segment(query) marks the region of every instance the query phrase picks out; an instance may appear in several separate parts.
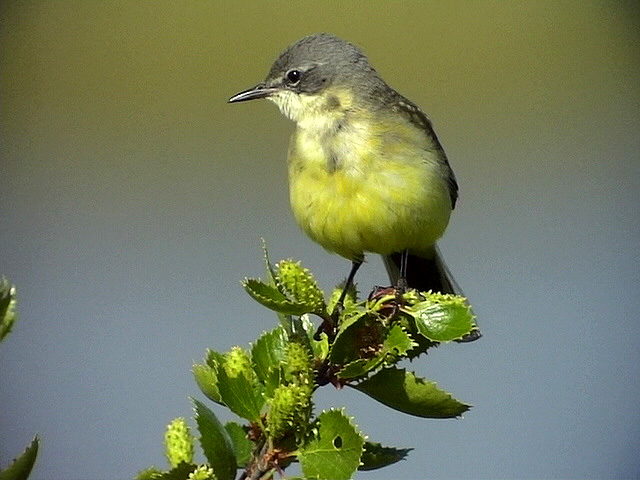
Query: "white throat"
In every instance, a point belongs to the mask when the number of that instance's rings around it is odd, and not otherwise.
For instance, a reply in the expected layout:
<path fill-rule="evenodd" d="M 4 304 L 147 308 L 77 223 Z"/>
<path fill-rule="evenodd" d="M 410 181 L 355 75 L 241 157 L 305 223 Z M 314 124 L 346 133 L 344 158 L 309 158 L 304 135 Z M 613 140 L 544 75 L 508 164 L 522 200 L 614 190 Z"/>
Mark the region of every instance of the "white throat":
<path fill-rule="evenodd" d="M 296 123 L 298 128 L 319 133 L 334 129 L 336 122 L 344 115 L 339 111 L 327 109 L 327 101 L 324 95 L 315 95 L 299 94 L 289 91 L 281 91 L 267 98 L 277 105 L 280 111 L 287 117 Z"/>

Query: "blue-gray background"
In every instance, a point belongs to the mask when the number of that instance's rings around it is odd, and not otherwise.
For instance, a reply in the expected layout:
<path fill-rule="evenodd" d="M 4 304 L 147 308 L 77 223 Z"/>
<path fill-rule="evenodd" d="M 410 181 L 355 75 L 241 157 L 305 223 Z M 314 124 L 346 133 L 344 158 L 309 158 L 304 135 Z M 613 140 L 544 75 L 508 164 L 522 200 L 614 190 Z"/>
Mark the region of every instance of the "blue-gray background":
<path fill-rule="evenodd" d="M 389 410 L 357 392 L 325 388 L 319 396 L 319 408 L 344 405 L 373 441 L 415 448 L 408 460 L 383 471 L 358 474 L 358 478 L 626 478 L 640 477 L 640 367 L 638 317 L 640 310 L 640 22 L 635 2 L 309 2 L 247 3 L 229 2 L 1 2 L 0 7 L 1 90 L 0 269 L 19 289 L 20 322 L 0 348 L 0 462 L 5 465 L 38 432 L 43 442 L 33 479 L 120 479 L 152 463 L 164 466 L 161 443 L 165 424 L 176 416 L 190 416 L 189 395 L 202 398 L 190 374 L 191 363 L 201 359 L 207 346 L 223 351 L 236 344 L 245 345 L 277 322 L 241 291 L 239 279 L 262 274 L 260 236 L 267 238 L 273 258 L 296 257 L 313 270 L 326 288 L 345 276 L 349 263 L 312 244 L 297 228 L 289 211 L 284 157 L 291 126 L 269 102 L 227 106 L 228 96 L 261 80 L 281 49 L 302 35 L 329 30 L 362 46 L 387 81 L 430 113 L 461 184 L 461 198 L 441 247 L 449 264 L 474 305 L 486 337 L 471 345 L 447 345 L 409 366 L 475 406 L 462 420 L 438 421 L 413 418 Z M 380 260 L 372 258 L 358 278 L 363 291 L 386 281 Z"/>

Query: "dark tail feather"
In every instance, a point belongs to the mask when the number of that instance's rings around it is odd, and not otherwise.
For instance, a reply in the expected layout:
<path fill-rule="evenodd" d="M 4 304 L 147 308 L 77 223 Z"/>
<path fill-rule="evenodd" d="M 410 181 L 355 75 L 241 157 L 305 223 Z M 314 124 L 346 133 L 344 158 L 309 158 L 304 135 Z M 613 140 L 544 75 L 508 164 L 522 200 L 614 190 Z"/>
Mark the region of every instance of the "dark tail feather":
<path fill-rule="evenodd" d="M 442 259 L 439 249 L 435 246 L 431 257 L 421 257 L 409 254 L 407 261 L 407 267 L 406 278 L 408 287 L 422 291 L 426 291 L 430 290 L 436 292 L 455 294 L 465 296 Z M 400 270 L 401 252 L 382 257 L 391 281 L 392 285 L 396 285 L 400 274 Z M 470 342 L 476 340 L 482 336 L 480 330 L 476 328 L 458 342 Z"/>
<path fill-rule="evenodd" d="M 407 281 L 408 287 L 423 291 L 431 290 L 435 292 L 447 293 L 463 295 L 462 291 L 453 278 L 442 258 L 438 248 L 435 246 L 432 256 L 427 258 L 409 254 L 407 264 Z M 400 273 L 400 269 L 401 253 L 395 253 L 383 257 L 384 262 L 392 284 L 396 286 Z"/>

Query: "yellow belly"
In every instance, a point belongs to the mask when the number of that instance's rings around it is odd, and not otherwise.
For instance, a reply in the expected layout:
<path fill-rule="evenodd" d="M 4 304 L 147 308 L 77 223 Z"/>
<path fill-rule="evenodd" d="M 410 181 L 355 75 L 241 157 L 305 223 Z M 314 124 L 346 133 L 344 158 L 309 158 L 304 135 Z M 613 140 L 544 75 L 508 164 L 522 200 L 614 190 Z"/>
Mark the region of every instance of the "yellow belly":
<path fill-rule="evenodd" d="M 387 149 L 384 159 L 378 154 L 363 154 L 364 150 L 376 152 L 371 143 L 351 145 L 338 168 L 332 170 L 322 149 L 298 135 L 289 158 L 290 200 L 295 218 L 303 230 L 315 241 L 328 250 L 350 259 L 356 258 L 368 251 L 384 255 L 408 249 L 416 253 L 428 250 L 445 231 L 452 207 L 447 185 L 436 153 L 423 150 L 416 156 L 416 148 L 396 148 L 392 151 Z"/>

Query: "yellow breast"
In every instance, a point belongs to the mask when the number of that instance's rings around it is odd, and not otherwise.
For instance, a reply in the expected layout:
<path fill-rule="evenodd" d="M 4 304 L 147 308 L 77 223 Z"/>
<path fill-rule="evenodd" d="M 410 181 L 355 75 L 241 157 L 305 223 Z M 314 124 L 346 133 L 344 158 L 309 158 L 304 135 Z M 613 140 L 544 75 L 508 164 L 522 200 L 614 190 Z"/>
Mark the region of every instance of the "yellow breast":
<path fill-rule="evenodd" d="M 322 135 L 314 128 L 297 129 L 292 139 L 289 155 L 290 200 L 296 221 L 310 237 L 325 248 L 352 260 L 367 252 L 388 254 L 406 249 L 418 253 L 431 247 L 445 231 L 452 207 L 442 163 L 437 151 L 430 149 L 420 131 L 410 125 L 392 121 L 376 122 L 360 119 L 352 119 L 330 134 L 325 130 Z"/>

